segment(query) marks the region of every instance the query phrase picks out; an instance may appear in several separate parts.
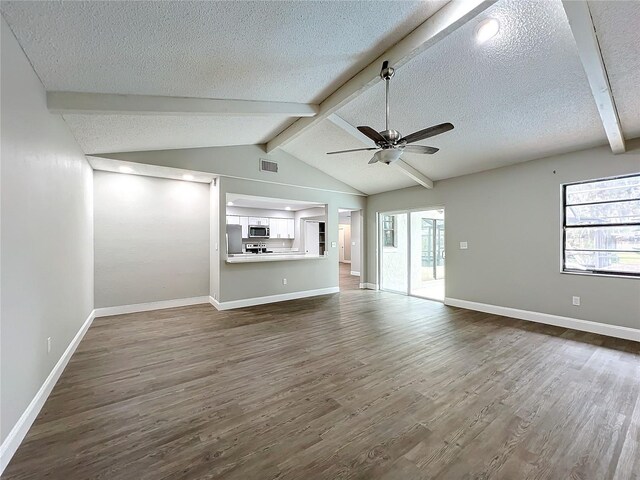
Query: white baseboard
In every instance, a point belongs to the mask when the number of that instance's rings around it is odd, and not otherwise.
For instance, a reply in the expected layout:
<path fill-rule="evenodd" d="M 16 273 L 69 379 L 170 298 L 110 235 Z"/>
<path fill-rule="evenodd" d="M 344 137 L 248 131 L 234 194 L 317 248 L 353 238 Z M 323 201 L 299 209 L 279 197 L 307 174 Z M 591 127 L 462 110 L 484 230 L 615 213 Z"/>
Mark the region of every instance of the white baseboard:
<path fill-rule="evenodd" d="M 338 286 L 318 289 L 309 290 L 259 297 L 230 301 L 219 302 L 209 296 L 210 303 L 218 310 L 227 310 L 265 304 L 291 300 L 329 294 L 337 293 L 340 291 Z"/>
<path fill-rule="evenodd" d="M 95 317 L 101 317 L 115 315 L 132 313 L 155 310 L 185 306 L 207 303 L 209 303 L 209 296 L 202 296 L 200 297 L 194 297 L 143 303 L 99 308 L 95 309 Z"/>
<path fill-rule="evenodd" d="M 80 342 L 91 325 L 95 317 L 95 309 L 89 315 L 58 361 L 32 400 L 16 423 L 0 446 L 0 473 L 1 475 L 20 445 L 39 413 Z"/>
<path fill-rule="evenodd" d="M 352 271 L 354 270 L 350 271 L 350 274 L 354 276 L 359 276 L 361 275 L 359 271 Z"/>
<path fill-rule="evenodd" d="M 377 290 L 379 289 L 379 286 L 377 284 L 371 283 L 360 283 L 360 288 L 364 289 Z"/>
<path fill-rule="evenodd" d="M 640 342 L 640 329 L 613 325 L 567 317 L 524 310 L 450 298 L 445 298 L 445 305 L 453 306 L 473 310 L 525 320 L 592 333 Z"/>
<path fill-rule="evenodd" d="M 218 301 L 211 296 L 209 296 L 209 302 L 212 306 L 218 310 L 222 310 Z"/>

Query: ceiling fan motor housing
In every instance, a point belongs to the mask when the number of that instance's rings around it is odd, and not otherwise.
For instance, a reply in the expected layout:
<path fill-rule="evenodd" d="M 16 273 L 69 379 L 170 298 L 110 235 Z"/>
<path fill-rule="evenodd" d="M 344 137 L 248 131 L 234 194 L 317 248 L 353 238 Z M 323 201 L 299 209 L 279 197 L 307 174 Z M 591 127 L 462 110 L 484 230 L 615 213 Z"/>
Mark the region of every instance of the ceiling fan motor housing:
<path fill-rule="evenodd" d="M 389 130 L 385 130 L 379 133 L 387 140 L 388 143 L 394 144 L 400 140 L 401 138 L 401 133 L 396 130 L 391 129 Z"/>

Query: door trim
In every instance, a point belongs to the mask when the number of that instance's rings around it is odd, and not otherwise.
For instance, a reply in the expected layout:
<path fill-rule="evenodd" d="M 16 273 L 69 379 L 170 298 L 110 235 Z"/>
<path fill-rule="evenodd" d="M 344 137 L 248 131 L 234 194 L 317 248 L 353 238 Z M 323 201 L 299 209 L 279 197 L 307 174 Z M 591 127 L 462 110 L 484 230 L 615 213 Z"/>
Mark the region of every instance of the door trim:
<path fill-rule="evenodd" d="M 377 232 L 376 238 L 378 243 L 377 254 L 377 261 L 378 269 L 376 279 L 379 290 L 397 294 L 400 294 L 417 298 L 444 303 L 444 298 L 441 300 L 411 294 L 411 255 L 412 251 L 411 232 L 411 213 L 423 211 L 436 210 L 440 209 L 446 212 L 445 204 L 426 207 L 419 207 L 386 211 L 380 211 L 376 212 Z M 382 275 L 383 240 L 382 215 L 397 215 L 399 214 L 407 214 L 407 293 L 390 289 L 383 288 Z M 447 232 L 446 234 L 446 214 L 445 212 L 444 234 L 446 243 Z M 445 261 L 445 273 L 446 271 L 446 259 Z M 446 295 L 446 287 L 445 289 L 445 297 Z"/>

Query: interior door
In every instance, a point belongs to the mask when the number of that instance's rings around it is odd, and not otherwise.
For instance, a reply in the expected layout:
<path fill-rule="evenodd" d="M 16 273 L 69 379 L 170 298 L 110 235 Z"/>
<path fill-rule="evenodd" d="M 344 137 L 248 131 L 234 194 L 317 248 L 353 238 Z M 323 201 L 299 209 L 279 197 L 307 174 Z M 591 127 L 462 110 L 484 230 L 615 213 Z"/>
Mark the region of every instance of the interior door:
<path fill-rule="evenodd" d="M 340 263 L 345 261 L 345 232 L 344 228 L 340 228 L 339 231 L 339 254 L 340 260 L 339 258 Z"/>

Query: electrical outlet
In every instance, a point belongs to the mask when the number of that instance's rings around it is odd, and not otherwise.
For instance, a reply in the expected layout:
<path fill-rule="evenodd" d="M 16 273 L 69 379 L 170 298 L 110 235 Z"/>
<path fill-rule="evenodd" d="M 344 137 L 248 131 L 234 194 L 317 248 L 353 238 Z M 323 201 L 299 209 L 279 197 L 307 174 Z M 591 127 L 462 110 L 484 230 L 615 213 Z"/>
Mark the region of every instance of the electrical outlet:
<path fill-rule="evenodd" d="M 284 278 L 282 280 L 283 285 L 287 285 L 287 280 L 288 279 Z"/>
<path fill-rule="evenodd" d="M 356 246 L 356 242 L 354 240 L 352 243 L 352 246 Z"/>
<path fill-rule="evenodd" d="M 464 241 L 466 242 L 460 242 L 460 249 L 468 249 L 468 242 Z"/>
<path fill-rule="evenodd" d="M 331 247 L 334 248 L 338 245 L 337 244 L 336 242 L 331 242 Z"/>
<path fill-rule="evenodd" d="M 48 337 L 47 340 L 47 353 L 50 353 L 51 351 L 51 337 Z"/>
<path fill-rule="evenodd" d="M 580 306 L 580 302 L 581 300 L 579 296 L 573 296 L 572 299 L 572 304 L 575 306 Z"/>

